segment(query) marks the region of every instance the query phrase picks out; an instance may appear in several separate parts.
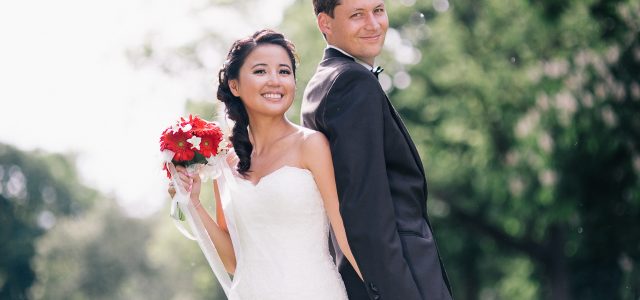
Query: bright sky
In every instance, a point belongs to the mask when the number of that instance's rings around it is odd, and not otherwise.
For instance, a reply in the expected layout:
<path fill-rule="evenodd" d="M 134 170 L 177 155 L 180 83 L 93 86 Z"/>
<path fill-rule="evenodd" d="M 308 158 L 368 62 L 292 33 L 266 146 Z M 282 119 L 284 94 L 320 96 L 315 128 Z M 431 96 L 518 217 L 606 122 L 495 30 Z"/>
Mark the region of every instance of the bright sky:
<path fill-rule="evenodd" d="M 102 1 L 70 0 L 10 0 L 0 2 L 0 142 L 16 146 L 23 150 L 42 149 L 55 152 L 71 152 L 77 154 L 80 172 L 85 183 L 117 198 L 132 216 L 144 216 L 159 210 L 166 202 L 166 181 L 159 170 L 158 139 L 160 132 L 178 117 L 187 113 L 184 109 L 186 99 L 209 92 L 202 84 L 212 81 L 222 59 L 216 52 L 205 53 L 207 67 L 212 70 L 211 74 L 177 77 L 171 77 L 154 68 L 134 69 L 127 60 L 125 52 L 138 46 L 152 33 L 155 45 L 168 48 L 181 45 L 200 36 L 204 30 L 221 31 L 230 39 L 239 38 L 263 27 L 275 27 L 280 22 L 283 10 L 292 0 L 257 1 L 251 15 L 241 16 L 227 9 L 215 8 L 194 13 L 194 8 L 204 7 L 208 0 L 116 0 Z"/>

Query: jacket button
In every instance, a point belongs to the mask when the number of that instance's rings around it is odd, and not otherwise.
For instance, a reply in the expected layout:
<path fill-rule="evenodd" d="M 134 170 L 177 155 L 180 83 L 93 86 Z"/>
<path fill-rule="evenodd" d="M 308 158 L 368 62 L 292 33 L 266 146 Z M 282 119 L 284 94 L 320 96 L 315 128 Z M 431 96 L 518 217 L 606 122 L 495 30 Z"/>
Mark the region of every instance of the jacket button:
<path fill-rule="evenodd" d="M 378 294 L 374 295 L 373 299 L 376 300 L 377 300 L 381 299 L 380 295 L 376 295 Z"/>

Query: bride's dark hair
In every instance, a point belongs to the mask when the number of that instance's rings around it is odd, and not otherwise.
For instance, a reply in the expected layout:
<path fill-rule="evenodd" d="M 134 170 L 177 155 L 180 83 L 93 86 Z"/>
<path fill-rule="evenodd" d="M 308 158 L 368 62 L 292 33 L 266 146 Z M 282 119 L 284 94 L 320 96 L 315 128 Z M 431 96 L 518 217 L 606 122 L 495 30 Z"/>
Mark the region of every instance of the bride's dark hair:
<path fill-rule="evenodd" d="M 240 69 L 244 63 L 247 56 L 256 48 L 261 45 L 270 44 L 281 46 L 287 53 L 291 61 L 292 69 L 295 78 L 296 70 L 296 59 L 295 46 L 280 33 L 267 29 L 255 32 L 252 36 L 235 41 L 229 51 L 225 62 L 220 70 L 218 75 L 219 83 L 217 93 L 217 98 L 225 104 L 227 117 L 235 122 L 230 139 L 236 154 L 240 160 L 237 166 L 237 170 L 241 175 L 246 175 L 251 166 L 251 155 L 253 148 L 249 138 L 248 132 L 249 118 L 245 107 L 240 98 L 233 95 L 229 86 L 229 80 L 238 80 Z"/>

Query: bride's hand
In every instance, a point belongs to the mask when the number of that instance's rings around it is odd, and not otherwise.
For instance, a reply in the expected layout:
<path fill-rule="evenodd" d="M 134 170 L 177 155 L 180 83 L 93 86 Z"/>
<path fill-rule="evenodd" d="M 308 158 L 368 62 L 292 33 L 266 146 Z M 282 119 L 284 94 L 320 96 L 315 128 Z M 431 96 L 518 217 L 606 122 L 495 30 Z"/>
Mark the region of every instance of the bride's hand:
<path fill-rule="evenodd" d="M 185 167 L 179 166 L 175 166 L 179 176 L 179 180 L 178 183 L 182 185 L 185 190 L 190 193 L 192 201 L 199 201 L 199 196 L 201 188 L 201 181 L 200 176 L 196 174 L 192 175 L 189 175 Z M 172 190 L 169 190 L 170 195 Z M 175 189 L 173 192 L 175 193 Z"/>

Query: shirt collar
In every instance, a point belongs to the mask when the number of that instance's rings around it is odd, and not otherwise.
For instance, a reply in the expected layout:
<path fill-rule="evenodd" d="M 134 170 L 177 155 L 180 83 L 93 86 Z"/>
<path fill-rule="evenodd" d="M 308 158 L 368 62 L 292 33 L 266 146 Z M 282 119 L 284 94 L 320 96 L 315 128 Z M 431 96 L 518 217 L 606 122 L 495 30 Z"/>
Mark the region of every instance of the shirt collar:
<path fill-rule="evenodd" d="M 374 67 L 363 61 L 357 58 L 343 50 L 333 45 L 327 45 L 327 48 L 332 48 L 343 53 L 343 54 L 352 58 L 358 63 L 363 66 L 368 70 L 372 71 L 374 68 Z"/>

